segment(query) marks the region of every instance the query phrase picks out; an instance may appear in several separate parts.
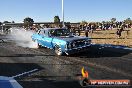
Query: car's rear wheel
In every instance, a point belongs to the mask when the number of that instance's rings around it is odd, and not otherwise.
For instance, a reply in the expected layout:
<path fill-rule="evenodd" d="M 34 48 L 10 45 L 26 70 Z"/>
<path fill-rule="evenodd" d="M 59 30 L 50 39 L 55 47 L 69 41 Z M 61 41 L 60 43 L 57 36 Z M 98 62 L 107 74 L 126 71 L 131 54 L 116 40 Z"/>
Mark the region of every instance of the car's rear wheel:
<path fill-rule="evenodd" d="M 37 48 L 41 48 L 43 46 L 39 45 L 39 44 L 38 42 L 37 47 Z"/>
<path fill-rule="evenodd" d="M 35 42 L 35 47 L 37 48 L 41 48 L 41 46 L 37 41 L 36 39 Z"/>
<path fill-rule="evenodd" d="M 64 54 L 63 53 L 60 47 L 59 46 L 55 46 L 55 51 L 56 55 L 60 56 Z"/>

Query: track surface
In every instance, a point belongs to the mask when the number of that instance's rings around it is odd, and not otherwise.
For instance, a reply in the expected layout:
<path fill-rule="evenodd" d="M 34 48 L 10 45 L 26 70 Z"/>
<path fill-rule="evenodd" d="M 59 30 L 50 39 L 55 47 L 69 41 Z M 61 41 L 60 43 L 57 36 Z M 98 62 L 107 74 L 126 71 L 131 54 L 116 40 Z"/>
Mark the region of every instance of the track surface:
<path fill-rule="evenodd" d="M 132 79 L 132 51 L 130 50 L 117 47 L 113 47 L 98 45 L 96 44 L 90 47 L 88 51 L 81 53 L 69 56 L 55 56 L 54 51 L 52 50 L 47 49 L 43 48 L 39 49 L 24 48 L 20 46 L 17 46 L 13 41 L 9 41 L 5 39 L 3 40 L 6 42 L 0 41 L 0 76 L 8 76 L 10 77 L 26 71 L 29 71 L 37 68 L 40 71 L 33 73 L 34 74 L 24 76 L 20 78 L 16 78 L 17 81 L 25 88 L 81 88 L 79 84 L 77 79 L 78 77 L 77 75 L 81 73 L 81 68 L 84 66 L 87 71 L 88 69 L 90 79 Z M 4 38 L 4 36 L 0 36 L 0 40 Z"/>

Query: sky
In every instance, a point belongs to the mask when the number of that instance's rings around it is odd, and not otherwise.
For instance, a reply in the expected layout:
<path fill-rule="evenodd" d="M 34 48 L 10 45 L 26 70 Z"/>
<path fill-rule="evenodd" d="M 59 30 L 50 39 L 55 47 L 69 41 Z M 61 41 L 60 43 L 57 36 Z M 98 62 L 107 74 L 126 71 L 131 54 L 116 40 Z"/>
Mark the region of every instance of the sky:
<path fill-rule="evenodd" d="M 64 4 L 65 20 L 67 22 L 80 22 L 83 20 L 90 22 L 94 22 L 110 21 L 111 18 L 115 18 L 119 21 L 122 21 L 126 19 L 127 18 L 131 18 L 132 20 L 132 0 L 64 0 Z M 54 16 L 58 15 L 62 21 L 61 8 L 61 1 L 63 0 L 0 0 L 0 22 L 7 21 L 15 21 L 16 23 L 19 22 L 23 22 L 23 19 L 27 17 L 31 17 L 34 21 L 35 22 L 53 22 L 54 20 Z"/>

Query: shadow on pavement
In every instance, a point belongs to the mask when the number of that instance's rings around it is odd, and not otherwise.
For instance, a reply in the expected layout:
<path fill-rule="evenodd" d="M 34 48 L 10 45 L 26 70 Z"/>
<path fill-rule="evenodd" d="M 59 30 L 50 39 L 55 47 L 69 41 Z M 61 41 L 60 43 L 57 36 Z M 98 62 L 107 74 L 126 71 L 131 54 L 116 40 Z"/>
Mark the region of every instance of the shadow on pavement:
<path fill-rule="evenodd" d="M 38 54 L 13 54 L 11 55 L 0 55 L 0 57 L 29 57 L 42 56 L 53 56 L 55 55 L 50 55 Z"/>
<path fill-rule="evenodd" d="M 69 56 L 72 57 L 80 57 L 84 58 L 82 57 L 87 58 L 93 58 L 108 57 L 121 57 L 125 55 L 127 55 L 131 53 L 132 53 L 132 51 L 130 50 L 125 49 L 121 48 L 120 48 L 117 46 L 108 47 L 104 45 L 105 46 L 102 46 L 98 44 L 99 45 L 91 45 L 93 46 L 89 47 L 89 51 L 88 49 L 87 51 L 72 55 Z"/>

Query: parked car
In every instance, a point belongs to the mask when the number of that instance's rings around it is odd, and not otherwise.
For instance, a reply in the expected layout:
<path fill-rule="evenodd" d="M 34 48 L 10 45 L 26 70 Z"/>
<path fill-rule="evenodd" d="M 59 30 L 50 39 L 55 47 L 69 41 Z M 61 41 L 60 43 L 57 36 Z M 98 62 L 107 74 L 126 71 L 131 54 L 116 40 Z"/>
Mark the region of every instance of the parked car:
<path fill-rule="evenodd" d="M 87 37 L 76 36 L 71 33 L 70 30 L 63 28 L 48 28 L 44 29 L 40 29 L 37 33 L 32 35 L 32 40 L 36 42 L 37 42 L 39 48 L 40 47 L 46 47 L 52 49 L 54 49 L 56 54 L 59 55 L 67 54 L 68 55 L 77 53 L 82 52 L 87 50 L 91 44 L 91 39 Z"/>

